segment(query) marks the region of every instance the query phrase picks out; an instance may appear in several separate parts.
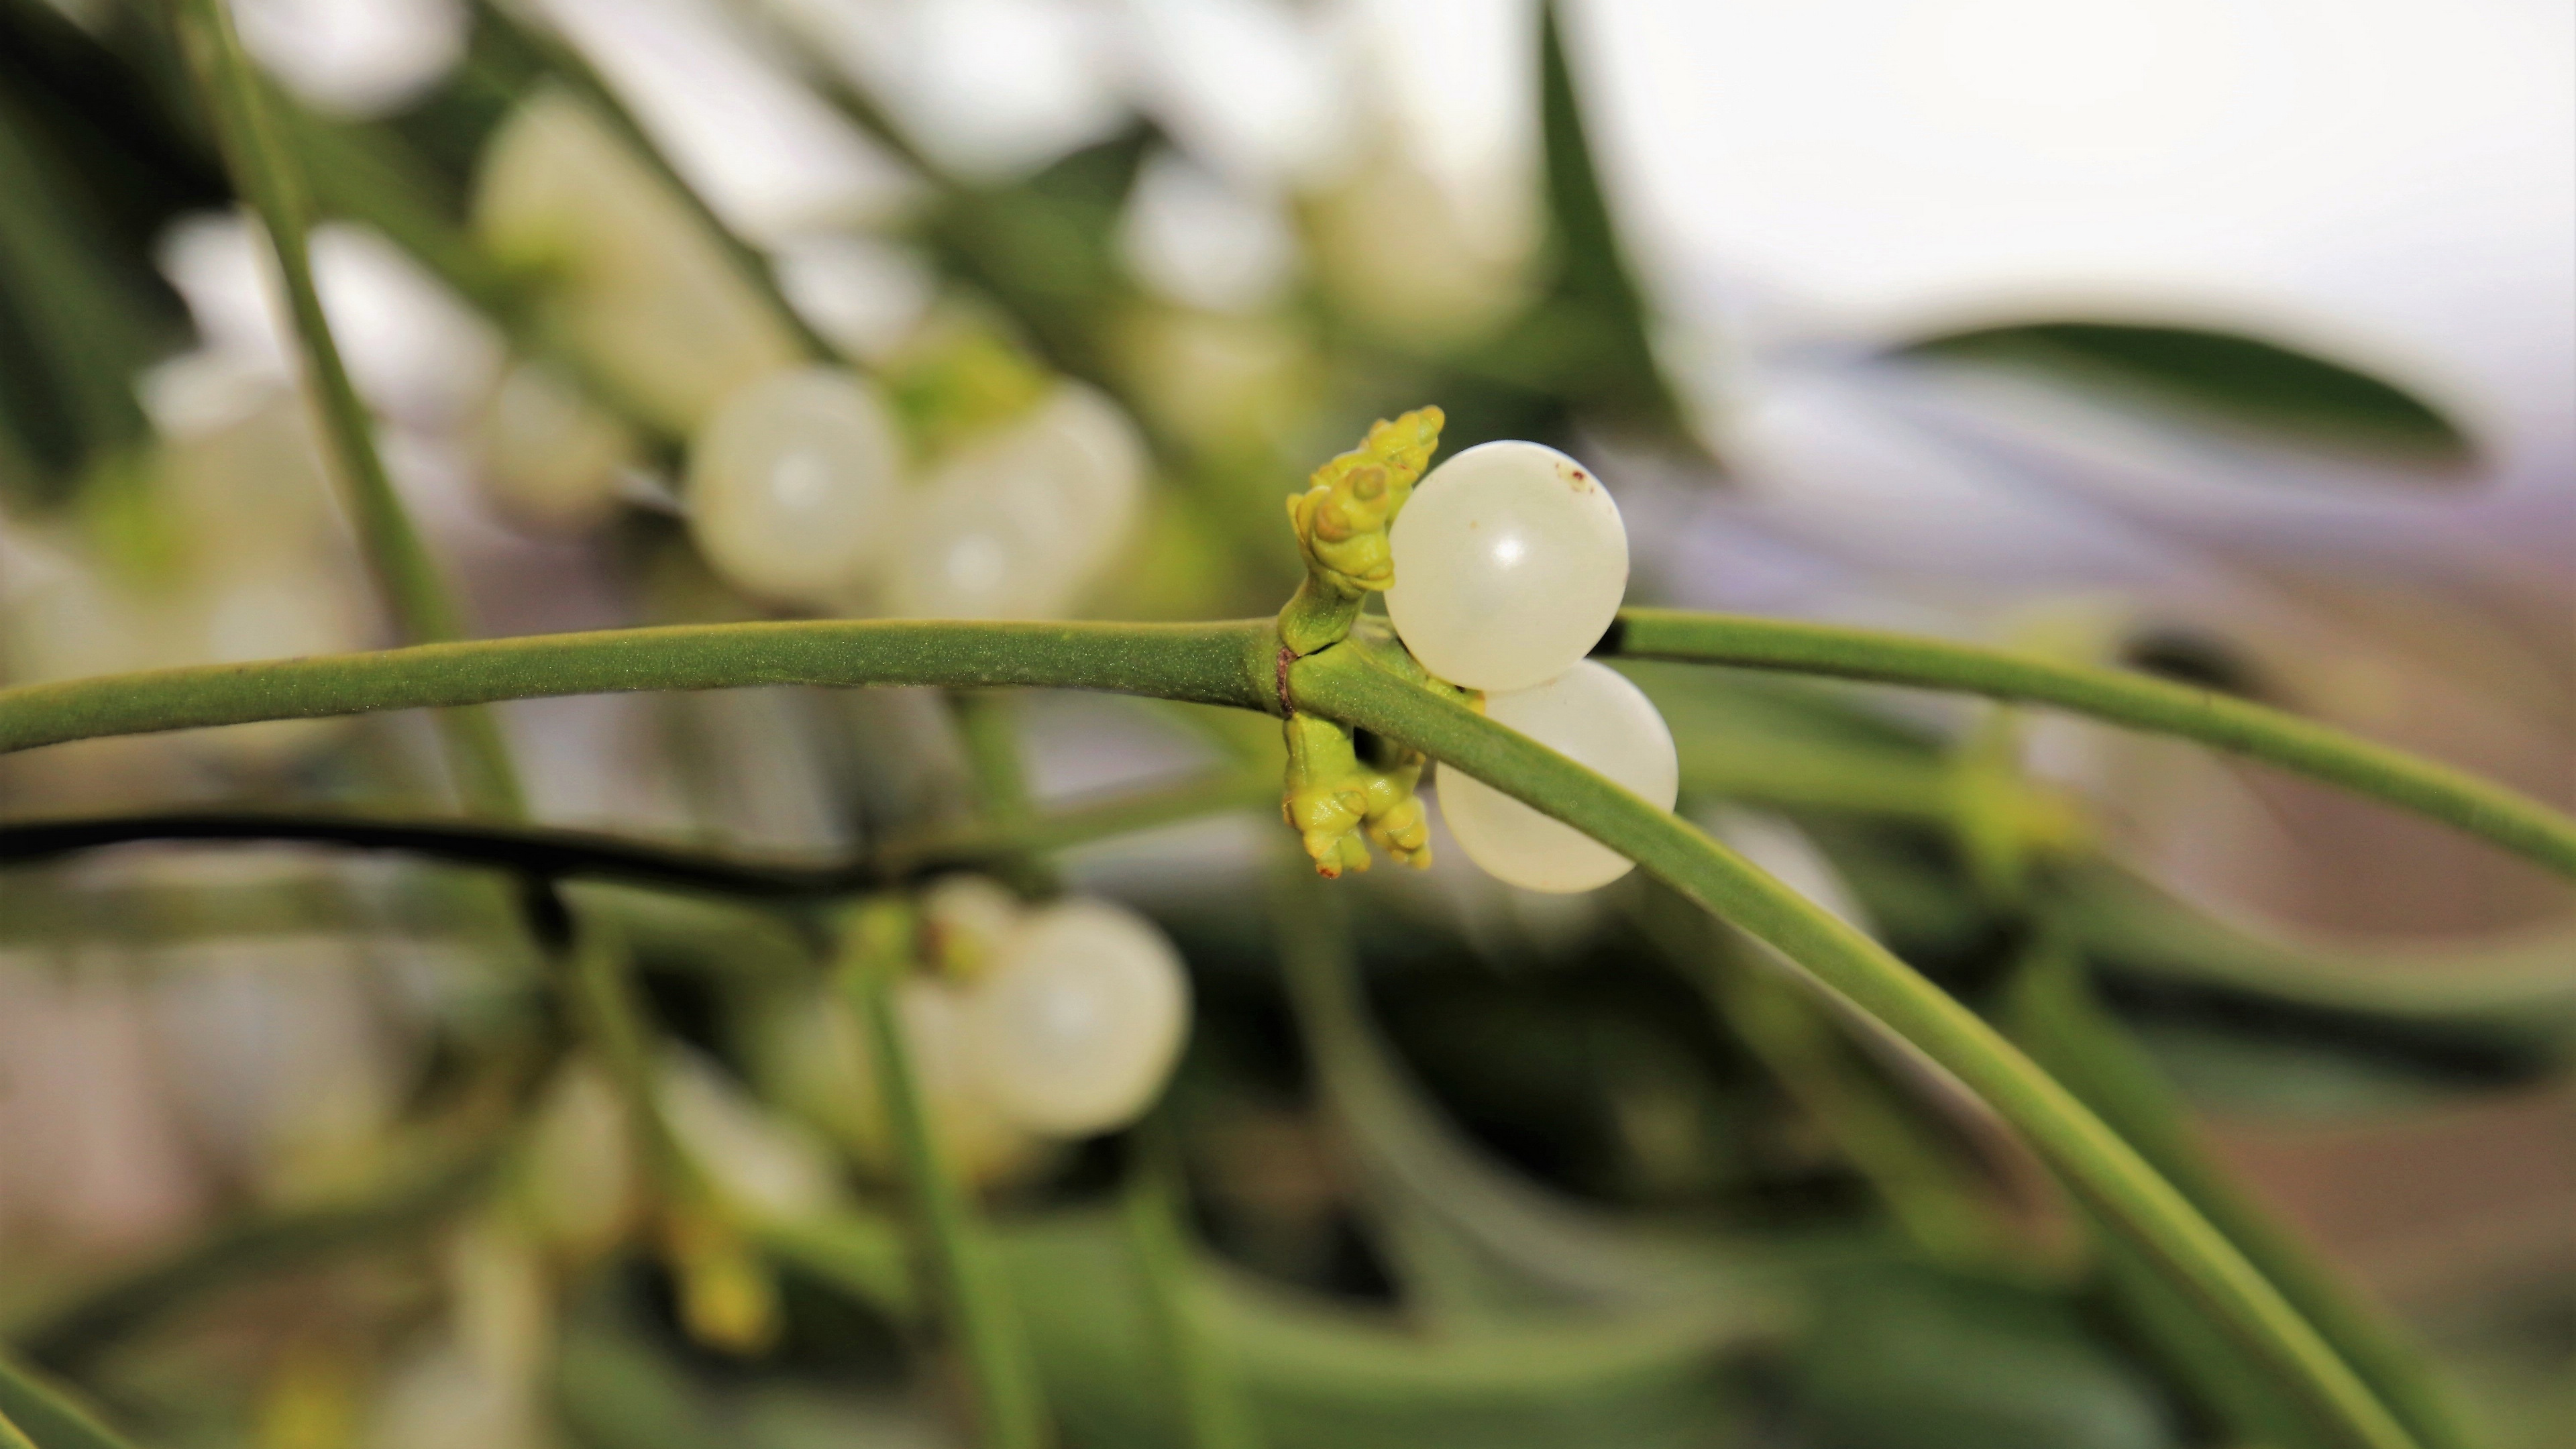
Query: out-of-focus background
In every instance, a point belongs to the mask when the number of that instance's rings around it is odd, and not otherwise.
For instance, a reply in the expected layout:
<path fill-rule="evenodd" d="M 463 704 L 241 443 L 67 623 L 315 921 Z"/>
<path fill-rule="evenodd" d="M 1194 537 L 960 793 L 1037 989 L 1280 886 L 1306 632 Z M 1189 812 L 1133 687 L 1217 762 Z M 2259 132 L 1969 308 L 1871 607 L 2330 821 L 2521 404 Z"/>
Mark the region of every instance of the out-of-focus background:
<path fill-rule="evenodd" d="M 2576 805 L 2576 10 L 2515 0 L 1846 0 L 1808 5 L 1308 0 L 233 0 L 314 208 L 317 283 L 395 484 L 481 635 L 767 616 L 1228 618 L 1274 611 L 1300 575 L 1279 502 L 1376 418 L 1436 402 L 1454 448 L 1522 436 L 1573 451 L 1607 481 L 1629 527 L 1632 601 L 1897 627 L 2159 672 L 2284 707 Z M 2000 1128 L 1759 973 L 1753 951 L 1635 878 L 1582 897 L 1521 894 L 1457 860 L 1318 887 L 1295 879 L 1257 788 L 1231 808 L 1003 867 L 1014 888 L 1123 900 L 1179 948 L 1195 1001 L 1188 1046 L 1148 1130 L 1065 1140 L 949 1122 L 996 1230 L 1065 1442 L 1181 1443 L 1117 1216 L 1137 1161 L 1162 1161 L 1257 1443 L 2304 1446 L 2299 1417 L 2112 1251 Z M 791 923 L 743 904 L 602 890 L 634 943 L 664 1113 L 725 1198 L 775 1230 L 773 1315 L 759 1344 L 709 1342 L 598 1064 L 549 1071 L 503 1128 L 473 1109 L 552 1019 L 532 949 L 476 871 L 332 848 L 138 846 L 0 868 L 0 1336 L 166 1445 L 905 1445 L 962 1442 L 947 1351 L 888 1305 L 889 1154 L 853 1040 Z M 1932 697 L 1640 666 L 1681 745 L 1684 810 L 2006 1025 L 2148 1084 L 2102 1089 L 2369 1337 L 2421 1358 L 2469 1443 L 2544 1449 L 2576 1434 L 2576 902 L 2565 884 L 2449 831 L 2194 748 Z M 157 5 L 0 0 L 0 684 L 394 643 L 343 517 L 259 225 L 238 204 Z M 1276 771 L 1269 729 L 1129 700 L 1043 696 L 961 714 L 918 692 L 767 691 L 530 702 L 499 711 L 536 820 L 764 859 L 845 860 L 967 819 L 997 737 L 1042 812 Z M 451 814 L 459 800 L 427 720 L 397 715 L 59 746 L 0 760 L 0 820 L 196 809 Z M 818 450 L 802 505 L 745 484 L 799 441 Z M 2070 980 L 2094 1037 L 2053 1037 L 2035 983 Z"/>

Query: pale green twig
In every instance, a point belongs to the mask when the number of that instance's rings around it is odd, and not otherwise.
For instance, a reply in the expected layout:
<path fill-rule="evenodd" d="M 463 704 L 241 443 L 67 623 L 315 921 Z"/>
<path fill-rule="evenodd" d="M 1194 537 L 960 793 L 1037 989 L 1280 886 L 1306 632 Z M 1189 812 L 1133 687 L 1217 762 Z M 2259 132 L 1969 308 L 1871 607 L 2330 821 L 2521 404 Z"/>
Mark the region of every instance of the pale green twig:
<path fill-rule="evenodd" d="M 310 195 L 294 148 L 286 144 L 263 84 L 243 50 L 224 0 L 164 0 L 201 99 L 210 114 L 231 179 L 262 221 L 280 269 L 296 340 L 364 554 L 401 636 L 430 643 L 459 638 L 465 633 L 461 617 L 397 495 L 375 443 L 370 414 L 357 393 L 324 314 L 309 256 Z M 520 814 L 520 791 L 493 718 L 481 711 L 447 712 L 441 721 L 460 792 L 477 809 L 504 816 Z"/>
<path fill-rule="evenodd" d="M 1003 1280 L 956 1168 L 933 1125 L 900 1011 L 898 988 L 913 958 L 910 913 L 901 901 L 872 901 L 853 912 L 844 933 L 839 982 L 868 1027 L 869 1054 L 905 1184 L 911 1193 L 926 1279 L 924 1299 L 936 1305 L 939 1322 L 960 1355 L 973 1405 L 977 1443 L 984 1449 L 1036 1449 L 1050 1440 L 1043 1397 Z"/>

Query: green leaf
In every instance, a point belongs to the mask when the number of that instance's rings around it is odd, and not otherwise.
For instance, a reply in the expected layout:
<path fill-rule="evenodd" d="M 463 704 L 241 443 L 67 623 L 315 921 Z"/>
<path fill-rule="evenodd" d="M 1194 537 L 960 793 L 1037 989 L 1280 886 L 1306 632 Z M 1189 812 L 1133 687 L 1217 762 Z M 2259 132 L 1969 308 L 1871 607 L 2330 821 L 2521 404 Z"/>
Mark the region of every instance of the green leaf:
<path fill-rule="evenodd" d="M 2350 1290 L 2298 1238 L 2242 1193 L 2202 1148 L 2182 1100 L 2129 1033 L 2098 1003 L 2081 959 L 2049 941 L 2022 960 L 2002 996 L 1999 1015 L 2006 1031 L 2115 1130 L 2222 1230 L 2364 1377 L 2428 1449 L 2465 1449 L 2472 1443 L 2443 1384 L 2418 1347 Z M 2295 1398 L 2268 1381 L 2212 1334 L 2206 1308 L 2162 1278 L 2135 1248 L 2106 1234 L 2104 1264 L 2112 1294 L 2130 1307 L 2139 1330 L 2251 1441 L 2293 1446 L 2332 1443 L 2332 1437 L 2306 1421 Z"/>
<path fill-rule="evenodd" d="M 1883 1449 L 2155 1449 L 2178 1442 L 2174 1426 L 2153 1388 L 2100 1341 L 2063 1298 L 1891 1262 L 1825 1276 L 1817 1320 L 1792 1374 L 1802 1411 L 1825 1430 L 1825 1443 Z"/>
<path fill-rule="evenodd" d="M 1521 347 L 1552 357 L 1550 389 L 1569 403 L 1684 436 L 1679 409 L 1655 358 L 1645 301 L 1619 237 L 1567 50 L 1563 7 L 1550 2 L 1541 9 L 1540 100 L 1548 245 L 1560 267 L 1553 286 L 1496 355 Z"/>
<path fill-rule="evenodd" d="M 1777 1335 L 1773 1301 L 1719 1298 L 1657 1309 L 1493 1327 L 1471 1334 L 1426 1333 L 1394 1316 L 1259 1283 L 1202 1257 L 1187 1286 L 1212 1333 L 1228 1346 L 1265 1443 L 1273 1449 L 1516 1449 L 1707 1444 L 1728 1413 L 1722 1363 L 1730 1350 Z M 1169 1396 L 1152 1378 L 1162 1372 L 1131 1245 L 1111 1214 L 1077 1211 L 997 1226 L 995 1243 L 1028 1328 L 1049 1399 L 1083 1442 L 1157 1447 L 1179 1443 Z M 765 1232 L 770 1248 L 816 1279 L 895 1312 L 906 1299 L 900 1238 L 884 1220 L 845 1216 Z"/>
<path fill-rule="evenodd" d="M 2048 377 L 2121 402 L 2141 403 L 2185 420 L 2252 434 L 2266 441 L 2338 452 L 2358 452 L 2429 475 L 2456 476 L 2475 464 L 2477 448 L 2462 426 L 2437 406 L 2388 381 L 2342 363 L 2253 336 L 2193 327 L 2068 320 L 1992 326 L 1937 335 L 1895 349 L 1901 357 L 1955 360 Z"/>

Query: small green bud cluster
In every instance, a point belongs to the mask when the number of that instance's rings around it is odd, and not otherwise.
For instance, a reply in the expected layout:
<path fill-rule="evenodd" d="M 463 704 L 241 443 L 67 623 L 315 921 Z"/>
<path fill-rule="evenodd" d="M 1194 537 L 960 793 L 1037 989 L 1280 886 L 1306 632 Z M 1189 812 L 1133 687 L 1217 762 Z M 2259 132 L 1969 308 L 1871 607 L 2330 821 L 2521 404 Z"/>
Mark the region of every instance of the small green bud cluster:
<path fill-rule="evenodd" d="M 1348 728 L 1315 716 L 1293 713 L 1286 723 L 1288 758 L 1283 817 L 1298 833 L 1319 874 L 1332 879 L 1372 864 L 1363 837 L 1405 864 L 1424 869 L 1431 863 L 1428 818 L 1414 791 L 1426 762 L 1422 756 L 1373 737 L 1358 739 Z"/>

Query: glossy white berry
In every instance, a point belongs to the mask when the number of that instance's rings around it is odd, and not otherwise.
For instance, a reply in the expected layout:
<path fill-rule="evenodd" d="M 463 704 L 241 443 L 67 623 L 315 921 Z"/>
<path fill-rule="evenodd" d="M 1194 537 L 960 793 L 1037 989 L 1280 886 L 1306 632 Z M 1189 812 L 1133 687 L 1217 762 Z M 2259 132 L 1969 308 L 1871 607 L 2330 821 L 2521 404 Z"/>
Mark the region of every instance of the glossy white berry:
<path fill-rule="evenodd" d="M 981 1094 L 1008 1118 L 1031 1130 L 1065 1138 L 1111 1130 L 1132 1121 L 1150 1105 L 1177 1059 L 1188 1021 L 1188 987 L 1181 961 L 1157 928 L 1125 909 L 1098 900 L 1070 900 L 1034 913 L 967 998 L 963 1035 Z"/>
<path fill-rule="evenodd" d="M 1581 660 L 1561 676 L 1535 688 L 1487 694 L 1486 715 L 1603 774 L 1658 807 L 1669 809 L 1678 795 L 1679 770 L 1673 738 L 1655 706 L 1630 681 L 1598 662 Z M 1609 883 L 1633 868 L 1631 862 L 1572 828 L 1464 774 L 1443 766 L 1437 775 L 1440 806 L 1452 835 L 1471 860 L 1494 876 L 1518 887 L 1545 892 L 1582 892 Z"/>
<path fill-rule="evenodd" d="M 1445 461 L 1422 480 L 1392 527 L 1389 543 L 1395 578 L 1385 597 L 1389 615 L 1406 648 L 1437 677 L 1476 690 L 1519 690 L 1553 679 L 1585 656 L 1611 623 L 1626 589 L 1628 543 L 1618 509 L 1597 477 L 1564 453 L 1531 442 L 1501 441 L 1473 447 Z"/>
<path fill-rule="evenodd" d="M 687 490 L 691 534 L 716 573 L 748 594 L 782 603 L 830 606 L 845 600 L 864 583 L 894 530 L 894 512 L 900 500 L 900 443 L 892 418 L 869 385 L 846 370 L 812 367 L 772 375 L 737 391 L 695 436 L 690 451 Z"/>
<path fill-rule="evenodd" d="M 1147 469 L 1146 453 L 1132 423 L 1108 400 L 1087 387 L 1062 385 L 1032 412 L 946 458 L 911 501 L 904 548 L 892 562 L 889 603 L 896 614 L 918 618 L 1048 618 L 1068 614 L 1133 532 Z"/>

